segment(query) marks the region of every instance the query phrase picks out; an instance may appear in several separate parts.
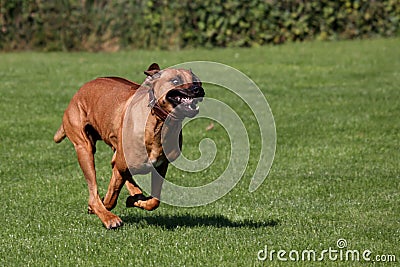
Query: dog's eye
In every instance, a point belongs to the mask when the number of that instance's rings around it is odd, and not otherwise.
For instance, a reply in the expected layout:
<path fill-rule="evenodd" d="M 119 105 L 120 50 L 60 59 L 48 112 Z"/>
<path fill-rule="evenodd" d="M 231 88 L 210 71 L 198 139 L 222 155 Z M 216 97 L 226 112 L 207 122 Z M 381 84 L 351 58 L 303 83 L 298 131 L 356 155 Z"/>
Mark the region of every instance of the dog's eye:
<path fill-rule="evenodd" d="M 180 81 L 176 78 L 175 78 L 171 80 L 171 83 L 176 86 L 180 84 Z"/>

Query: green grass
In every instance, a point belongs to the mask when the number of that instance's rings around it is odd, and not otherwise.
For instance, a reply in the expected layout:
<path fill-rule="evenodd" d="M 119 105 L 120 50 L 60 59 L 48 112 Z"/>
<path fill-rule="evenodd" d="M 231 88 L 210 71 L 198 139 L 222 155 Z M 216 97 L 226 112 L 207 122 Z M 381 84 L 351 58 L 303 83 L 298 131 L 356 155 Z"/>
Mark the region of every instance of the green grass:
<path fill-rule="evenodd" d="M 191 50 L 178 52 L 164 52 L 136 51 L 111 54 L 69 53 L 18 53 L 0 54 L 0 137 L 1 161 L 0 165 L 1 225 L 0 266 L 244 266 L 273 265 L 292 266 L 294 262 L 258 262 L 257 253 L 266 246 L 275 250 L 335 249 L 338 238 L 346 239 L 350 250 L 371 250 L 373 255 L 394 254 L 400 262 L 400 49 L 400 39 L 380 39 L 360 41 L 323 43 L 316 42 L 250 49 Z M 249 166 L 242 180 L 228 195 L 210 205 L 194 208 L 179 208 L 163 204 L 154 212 L 125 208 L 126 191 L 122 192 L 115 212 L 126 222 L 120 230 L 107 231 L 96 216 L 87 214 L 87 188 L 71 143 L 67 140 L 56 146 L 51 138 L 61 122 L 62 114 L 72 96 L 83 83 L 95 77 L 117 75 L 141 82 L 145 76 L 141 73 L 151 62 L 158 62 L 163 67 L 191 60 L 207 60 L 225 63 L 242 71 L 256 82 L 267 98 L 274 115 L 277 129 L 277 150 L 271 173 L 260 188 L 253 193 L 248 193 L 248 186 L 257 162 L 257 153 L 252 151 Z M 206 172 L 190 174 L 170 168 L 168 178 L 185 185 L 198 185 L 214 179 L 224 169 L 227 154 L 222 149 L 229 143 L 222 127 L 217 125 L 213 131 L 205 132 L 208 120 L 198 120 L 185 128 L 185 154 L 192 159 L 200 156 L 197 147 L 201 138 L 212 138 L 219 148 L 218 159 Z M 110 174 L 111 151 L 103 144 L 99 144 L 96 159 L 99 186 L 101 194 L 105 192 Z M 246 126 L 252 139 L 251 148 L 260 146 L 254 121 L 246 108 L 241 116 L 247 120 Z M 228 92 L 206 87 L 207 95 L 235 104 Z M 326 258 L 324 265 L 358 265 L 354 262 L 330 261 Z M 318 263 L 299 261 L 299 265 L 310 266 Z"/>

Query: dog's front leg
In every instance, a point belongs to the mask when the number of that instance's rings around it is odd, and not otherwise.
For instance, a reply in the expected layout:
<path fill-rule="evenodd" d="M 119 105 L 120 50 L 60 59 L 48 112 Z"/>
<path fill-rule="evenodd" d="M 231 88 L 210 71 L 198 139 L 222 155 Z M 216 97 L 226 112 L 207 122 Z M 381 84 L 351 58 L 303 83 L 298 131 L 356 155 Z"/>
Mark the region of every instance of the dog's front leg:
<path fill-rule="evenodd" d="M 128 178 L 125 184 L 130 195 L 131 196 L 139 195 L 143 195 L 143 193 L 139 186 L 136 183 L 133 179 L 130 179 Z"/>
<path fill-rule="evenodd" d="M 121 190 L 125 182 L 130 176 L 130 175 L 129 171 L 121 173 L 116 167 L 114 164 L 112 171 L 112 177 L 110 181 L 106 195 L 104 198 L 103 203 L 107 210 L 112 210 L 117 204 L 117 200 Z"/>
<path fill-rule="evenodd" d="M 154 169 L 151 174 L 151 194 L 152 196 L 147 198 L 144 200 L 139 200 L 134 203 L 134 206 L 150 211 L 154 210 L 159 206 L 163 181 L 167 171 L 168 166 L 168 162 L 165 162 L 160 166 Z"/>

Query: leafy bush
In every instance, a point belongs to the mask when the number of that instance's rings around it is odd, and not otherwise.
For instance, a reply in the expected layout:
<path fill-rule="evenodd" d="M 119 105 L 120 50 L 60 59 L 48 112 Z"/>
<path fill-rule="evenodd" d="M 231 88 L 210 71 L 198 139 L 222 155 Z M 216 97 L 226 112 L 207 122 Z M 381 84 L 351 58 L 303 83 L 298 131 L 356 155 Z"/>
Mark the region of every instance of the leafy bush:
<path fill-rule="evenodd" d="M 374 36 L 388 37 L 399 34 L 400 14 L 400 0 L 371 1 L 367 0 L 310 1 L 292 0 L 250 0 L 246 1 L 226 0 L 182 0 L 178 1 L 158 0 L 154 1 L 146 0 L 122 0 L 116 1 L 94 0 L 64 0 L 56 1 L 34 0 L 9 0 L 0 2 L 0 49 L 5 50 L 35 49 L 44 50 L 83 50 L 96 51 L 100 50 L 113 51 L 122 48 L 145 48 L 174 49 L 203 46 L 208 47 L 234 47 L 263 45 L 268 43 L 279 44 L 288 41 L 298 41 L 314 39 L 328 40 L 362 38 Z"/>

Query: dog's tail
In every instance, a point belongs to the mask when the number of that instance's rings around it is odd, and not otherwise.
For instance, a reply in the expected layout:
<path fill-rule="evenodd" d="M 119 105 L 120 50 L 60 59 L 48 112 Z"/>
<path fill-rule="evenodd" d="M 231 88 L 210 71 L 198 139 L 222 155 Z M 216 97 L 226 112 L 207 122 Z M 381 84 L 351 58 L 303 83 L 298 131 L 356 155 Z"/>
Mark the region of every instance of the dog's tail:
<path fill-rule="evenodd" d="M 53 138 L 53 139 L 56 143 L 60 143 L 66 136 L 66 134 L 62 123 L 61 125 L 55 134 Z"/>

